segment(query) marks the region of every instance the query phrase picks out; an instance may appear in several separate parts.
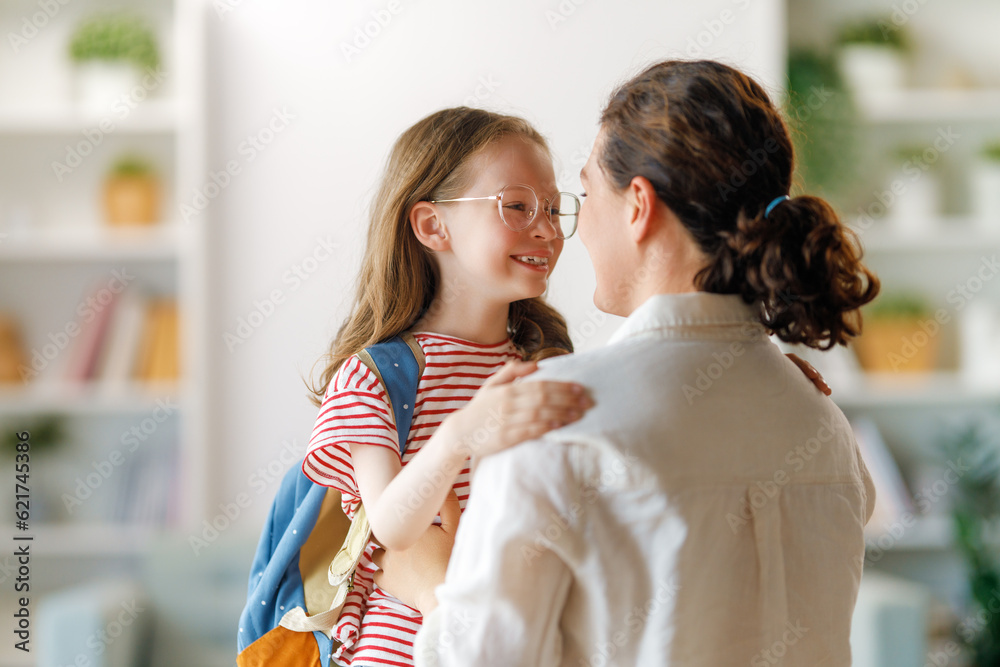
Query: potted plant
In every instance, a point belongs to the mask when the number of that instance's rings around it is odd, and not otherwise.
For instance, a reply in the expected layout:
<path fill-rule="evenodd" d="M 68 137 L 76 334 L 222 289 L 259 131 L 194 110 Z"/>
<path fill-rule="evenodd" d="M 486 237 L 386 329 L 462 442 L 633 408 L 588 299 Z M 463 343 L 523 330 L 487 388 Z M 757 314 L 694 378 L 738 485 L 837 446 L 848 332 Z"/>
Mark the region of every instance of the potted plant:
<path fill-rule="evenodd" d="M 14 421 L 7 421 L 0 426 L 0 470 L 8 479 L 12 479 L 20 433 L 29 432 L 32 491 L 30 505 L 32 521 L 49 521 L 64 515 L 60 494 L 65 491 L 63 480 L 56 481 L 52 474 L 52 465 L 59 465 L 59 459 L 55 456 L 68 438 L 64 415 L 47 414 L 32 418 L 19 417 Z M 15 503 L 9 502 L 5 512 L 13 512 Z M 7 520 L 7 525 L 12 525 L 14 518 L 12 514 Z"/>
<path fill-rule="evenodd" d="M 11 384 L 23 382 L 22 370 L 27 364 L 19 328 L 15 319 L 11 316 L 0 312 L 0 384 Z"/>
<path fill-rule="evenodd" d="M 909 41 L 903 29 L 894 25 L 890 18 L 861 20 L 844 26 L 837 37 L 838 57 L 841 72 L 849 86 L 858 97 L 869 98 L 873 95 L 884 95 L 902 90 L 905 84 L 907 67 L 906 56 L 909 49 Z"/>
<path fill-rule="evenodd" d="M 104 198 L 106 221 L 113 225 L 148 225 L 158 221 L 160 204 L 160 186 L 159 179 L 150 163 L 141 157 L 127 155 L 118 159 L 111 168 L 104 186 Z"/>
<path fill-rule="evenodd" d="M 996 433 L 991 434 L 988 426 L 982 421 L 970 424 L 942 446 L 943 453 L 960 472 L 952 490 L 952 514 L 956 545 L 966 565 L 971 608 L 956 629 L 959 640 L 967 650 L 973 667 L 992 667 L 1000 663 L 1000 614 L 996 613 L 996 601 L 1000 599 L 1000 564 L 997 557 L 996 530 L 1000 519 L 1000 458 L 996 446 Z"/>
<path fill-rule="evenodd" d="M 892 193 L 894 199 L 887 207 L 887 218 L 893 228 L 901 235 L 926 234 L 935 230 L 940 213 L 941 205 L 939 179 L 936 166 L 937 154 L 932 162 L 925 157 L 926 145 L 901 145 L 894 150 L 891 157 L 895 167 L 885 190 Z"/>
<path fill-rule="evenodd" d="M 992 390 L 1000 387 L 1000 308 L 989 299 L 977 299 L 967 303 L 959 314 L 960 367 L 963 381 L 971 387 L 977 387 Z"/>
<path fill-rule="evenodd" d="M 796 156 L 796 182 L 802 183 L 805 191 L 817 193 L 841 203 L 850 197 L 850 192 L 857 182 L 858 170 L 857 114 L 850 92 L 846 89 L 834 58 L 817 50 L 800 48 L 790 52 L 788 60 L 788 81 L 785 115 L 792 130 L 791 134 Z"/>
<path fill-rule="evenodd" d="M 139 84 L 145 71 L 158 68 L 160 60 L 155 34 L 142 19 L 125 13 L 107 13 L 93 16 L 80 24 L 73 33 L 69 46 L 69 54 L 76 67 L 77 92 L 80 103 L 89 110 L 106 113 L 115 100 Z"/>
<path fill-rule="evenodd" d="M 985 233 L 995 235 L 1000 231 L 1000 138 L 983 146 L 974 162 L 970 179 L 971 189 L 972 211 L 976 226 Z"/>
<path fill-rule="evenodd" d="M 863 368 L 871 372 L 927 372 L 934 368 L 937 356 L 939 323 L 933 321 L 930 307 L 922 296 L 909 293 L 881 295 L 865 310 L 862 334 L 854 341 L 854 349 Z"/>

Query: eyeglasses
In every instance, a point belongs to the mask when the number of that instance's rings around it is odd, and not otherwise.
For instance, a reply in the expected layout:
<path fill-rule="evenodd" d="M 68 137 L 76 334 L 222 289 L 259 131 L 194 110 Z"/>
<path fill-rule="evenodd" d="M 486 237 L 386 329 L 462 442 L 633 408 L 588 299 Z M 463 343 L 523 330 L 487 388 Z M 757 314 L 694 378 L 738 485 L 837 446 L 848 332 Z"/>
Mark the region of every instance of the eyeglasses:
<path fill-rule="evenodd" d="M 506 227 L 513 231 L 518 232 L 528 228 L 535 220 L 539 207 L 539 199 L 534 189 L 527 185 L 507 185 L 496 195 L 480 197 L 469 197 L 440 200 L 431 200 L 430 203 L 442 203 L 485 200 L 496 200 L 500 216 Z M 558 238 L 563 239 L 570 238 L 576 231 L 578 214 L 580 210 L 580 201 L 576 195 L 565 192 L 559 192 L 552 199 L 542 198 L 547 218 L 555 228 Z"/>

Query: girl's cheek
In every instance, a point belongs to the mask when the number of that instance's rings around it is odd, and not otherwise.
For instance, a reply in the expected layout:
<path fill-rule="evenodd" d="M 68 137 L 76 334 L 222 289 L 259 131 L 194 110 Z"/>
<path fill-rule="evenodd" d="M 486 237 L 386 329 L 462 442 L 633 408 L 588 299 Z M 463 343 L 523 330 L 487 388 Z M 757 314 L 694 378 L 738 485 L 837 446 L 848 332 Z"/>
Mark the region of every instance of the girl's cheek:
<path fill-rule="evenodd" d="M 557 264 L 558 260 L 561 256 L 565 241 L 563 240 L 555 240 L 553 251 L 554 250 L 551 262 L 553 264 L 553 268 Z"/>

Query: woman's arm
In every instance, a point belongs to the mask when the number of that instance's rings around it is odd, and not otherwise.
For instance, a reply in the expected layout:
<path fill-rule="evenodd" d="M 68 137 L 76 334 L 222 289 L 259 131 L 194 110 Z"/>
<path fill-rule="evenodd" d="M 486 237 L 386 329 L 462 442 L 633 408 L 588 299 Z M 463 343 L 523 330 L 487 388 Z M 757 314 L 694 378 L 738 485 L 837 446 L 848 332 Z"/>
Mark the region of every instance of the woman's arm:
<path fill-rule="evenodd" d="M 572 383 L 548 381 L 513 383 L 517 379 L 537 370 L 536 362 L 510 362 L 484 384 L 466 406 L 447 417 L 417 455 L 405 466 L 401 466 L 398 455 L 387 448 L 370 445 L 351 445 L 358 488 L 374 535 L 379 542 L 390 549 L 405 549 L 413 545 L 430 525 L 470 455 L 485 456 L 537 437 L 580 418 L 593 404 L 582 386 Z"/>

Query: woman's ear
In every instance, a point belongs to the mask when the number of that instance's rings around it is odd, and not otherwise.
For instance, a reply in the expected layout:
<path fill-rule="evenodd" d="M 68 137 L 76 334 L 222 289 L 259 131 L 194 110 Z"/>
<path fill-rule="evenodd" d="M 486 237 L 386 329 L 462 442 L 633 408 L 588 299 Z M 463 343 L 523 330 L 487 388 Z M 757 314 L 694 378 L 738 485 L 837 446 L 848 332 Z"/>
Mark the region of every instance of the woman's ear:
<path fill-rule="evenodd" d="M 654 230 L 654 225 L 657 212 L 657 204 L 659 200 L 651 183 L 646 177 L 637 176 L 632 178 L 626 190 L 626 198 L 630 210 L 629 227 L 634 242 L 640 242 L 647 238 Z"/>
<path fill-rule="evenodd" d="M 439 252 L 450 249 L 450 237 L 442 219 L 438 208 L 429 202 L 423 201 L 416 203 L 411 209 L 408 219 L 412 230 L 419 242 L 430 250 Z"/>

